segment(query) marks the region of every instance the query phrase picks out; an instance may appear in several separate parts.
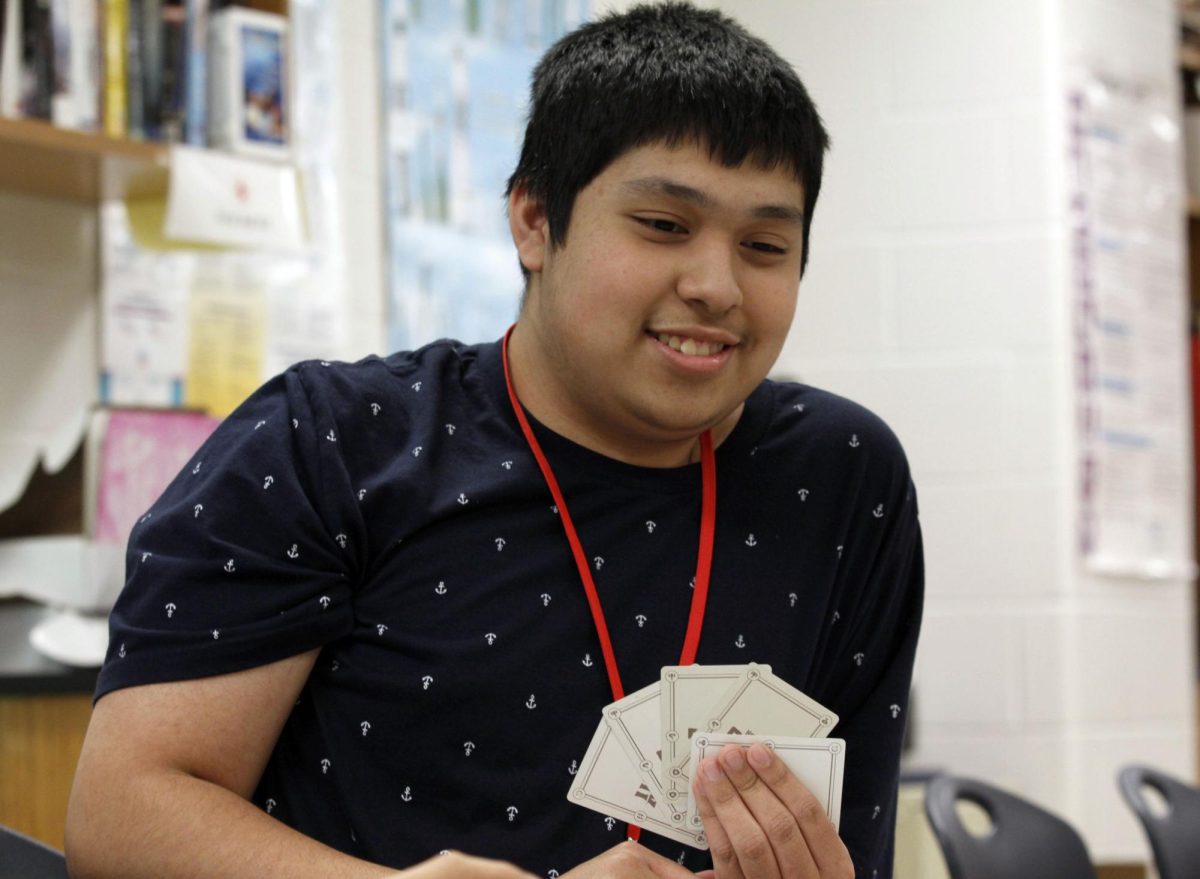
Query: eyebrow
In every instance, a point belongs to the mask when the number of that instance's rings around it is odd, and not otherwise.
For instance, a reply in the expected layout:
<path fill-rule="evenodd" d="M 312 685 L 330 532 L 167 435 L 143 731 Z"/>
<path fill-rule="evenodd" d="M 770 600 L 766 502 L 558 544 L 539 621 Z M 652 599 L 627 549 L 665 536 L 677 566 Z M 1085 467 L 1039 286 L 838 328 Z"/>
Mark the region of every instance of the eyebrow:
<path fill-rule="evenodd" d="M 701 208 L 710 209 L 720 206 L 718 201 L 704 191 L 661 176 L 651 176 L 626 181 L 621 187 L 632 194 L 665 196 L 686 202 Z M 753 207 L 749 212 L 754 219 L 778 220 L 803 225 L 805 218 L 804 211 L 791 205 L 779 204 L 766 204 Z"/>

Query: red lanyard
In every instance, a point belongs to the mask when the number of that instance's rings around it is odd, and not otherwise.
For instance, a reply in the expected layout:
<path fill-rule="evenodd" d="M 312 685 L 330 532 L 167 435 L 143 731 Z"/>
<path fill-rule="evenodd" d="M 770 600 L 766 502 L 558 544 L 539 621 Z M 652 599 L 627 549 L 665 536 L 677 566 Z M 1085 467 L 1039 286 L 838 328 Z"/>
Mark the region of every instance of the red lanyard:
<path fill-rule="evenodd" d="M 537 462 L 557 507 L 585 592 L 599 639 L 614 701 L 623 698 L 625 694 L 603 611 L 588 562 L 554 473 L 532 430 L 512 384 L 508 359 L 508 342 L 514 327 L 510 327 L 502 340 L 502 358 L 508 395 L 523 434 Z M 702 505 L 698 557 L 690 612 L 679 664 L 688 665 L 694 663 L 699 643 L 708 591 L 713 553 L 716 511 L 716 467 L 711 432 L 706 430 L 700 436 L 702 483 Z M 640 839 L 640 827 L 630 824 L 626 834 L 632 842 Z"/>
<path fill-rule="evenodd" d="M 507 390 L 517 420 L 554 499 L 585 591 L 599 639 L 614 700 L 622 699 L 625 695 L 604 615 L 588 561 L 570 516 L 566 503 L 552 469 L 531 428 L 513 387 L 508 362 L 508 340 L 513 330 L 511 326 L 503 338 L 502 354 Z M 711 432 L 706 430 L 700 436 L 702 483 L 702 506 L 698 555 L 693 594 L 686 633 L 679 661 L 679 665 L 689 665 L 695 662 L 703 622 L 713 555 L 716 512 L 716 468 Z"/>

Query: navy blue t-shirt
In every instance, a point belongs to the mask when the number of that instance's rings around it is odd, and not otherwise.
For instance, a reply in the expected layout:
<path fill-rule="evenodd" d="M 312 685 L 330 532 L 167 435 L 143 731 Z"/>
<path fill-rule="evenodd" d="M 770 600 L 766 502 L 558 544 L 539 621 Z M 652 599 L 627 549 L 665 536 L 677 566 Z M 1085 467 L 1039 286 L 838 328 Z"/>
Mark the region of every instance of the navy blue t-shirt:
<path fill-rule="evenodd" d="M 560 874 L 622 840 L 625 826 L 566 801 L 572 777 L 611 696 L 593 623 L 557 510 L 516 422 L 505 390 L 499 343 L 470 346 L 446 342 L 353 364 L 303 362 L 267 383 L 224 422 L 131 532 L 126 585 L 111 615 L 111 641 L 96 697 L 121 687 L 234 672 L 321 647 L 321 654 L 269 760 L 253 800 L 278 819 L 337 849 L 399 869 L 447 849 L 512 860 L 539 875 Z M 716 451 L 718 488 L 716 544 L 708 608 L 697 658 L 701 664 L 760 663 L 840 715 L 832 734 L 847 740 L 841 831 L 862 877 L 890 877 L 899 755 L 921 611 L 922 558 L 915 492 L 898 440 L 878 418 L 852 402 L 805 385 L 766 381 L 753 392 L 734 430 Z M 627 693 L 658 679 L 661 667 L 678 663 L 690 604 L 700 517 L 700 465 L 661 469 L 626 465 L 588 450 L 534 423 L 561 486 L 595 577 Z M 709 865 L 708 854 L 646 833 L 642 842 L 695 870 Z"/>

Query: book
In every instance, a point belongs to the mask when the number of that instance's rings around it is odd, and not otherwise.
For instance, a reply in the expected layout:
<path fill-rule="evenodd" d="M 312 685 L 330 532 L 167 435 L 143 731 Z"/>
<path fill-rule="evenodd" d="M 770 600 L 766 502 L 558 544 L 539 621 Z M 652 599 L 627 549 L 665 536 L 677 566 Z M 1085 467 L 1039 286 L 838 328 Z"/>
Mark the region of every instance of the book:
<path fill-rule="evenodd" d="M 51 103 L 54 85 L 53 41 L 50 0 L 21 0 L 21 44 L 20 77 L 18 104 L 20 116 L 47 120 L 51 119 Z"/>
<path fill-rule="evenodd" d="M 74 101 L 75 127 L 81 130 L 91 131 L 98 130 L 100 123 L 101 85 L 102 68 L 101 61 L 101 36 L 99 20 L 99 5 L 97 0 L 70 0 L 70 32 L 71 58 L 70 65 L 71 91 Z"/>
<path fill-rule="evenodd" d="M 158 139 L 170 142 L 182 142 L 184 134 L 186 74 L 185 12 L 184 0 L 164 0 L 161 9 L 162 66 L 161 87 L 158 111 Z"/>
<path fill-rule="evenodd" d="M 125 46 L 126 120 L 126 137 L 135 140 L 144 140 L 146 136 L 144 120 L 144 85 L 142 65 L 143 61 L 144 10 L 147 0 L 127 0 L 127 16 L 124 36 Z"/>
<path fill-rule="evenodd" d="M 140 32 L 136 42 L 139 53 L 136 63 L 140 77 L 141 121 L 142 136 L 148 140 L 159 140 L 162 103 L 163 45 L 162 0 L 133 0 L 133 7 L 137 7 L 137 26 Z M 135 24 L 131 17 L 131 32 Z M 133 106 L 131 93 L 131 111 Z"/>
<path fill-rule="evenodd" d="M 128 129 L 127 109 L 128 101 L 126 66 L 126 32 L 128 28 L 128 0 L 103 0 L 103 31 L 104 35 L 103 66 L 104 75 L 103 110 L 104 131 L 109 137 L 124 138 Z"/>
<path fill-rule="evenodd" d="M 72 92 L 71 59 L 71 0 L 50 0 L 49 5 L 52 56 L 50 60 L 51 80 L 50 119 L 56 126 L 68 128 L 76 127 L 76 103 Z"/>
<path fill-rule="evenodd" d="M 202 147 L 207 145 L 208 63 L 208 34 L 209 0 L 185 0 L 184 123 L 184 140 L 190 145 Z"/>

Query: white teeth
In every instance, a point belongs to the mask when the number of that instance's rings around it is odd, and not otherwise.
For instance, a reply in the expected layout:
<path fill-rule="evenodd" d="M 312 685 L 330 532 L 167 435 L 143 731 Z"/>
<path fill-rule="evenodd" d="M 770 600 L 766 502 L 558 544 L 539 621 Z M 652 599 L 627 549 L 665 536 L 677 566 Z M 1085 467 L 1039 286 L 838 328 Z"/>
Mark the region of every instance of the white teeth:
<path fill-rule="evenodd" d="M 726 346 L 722 343 L 712 343 L 698 341 L 694 339 L 681 337 L 664 333 L 658 333 L 657 338 L 661 343 L 667 345 L 673 349 L 689 356 L 708 356 L 721 352 Z"/>

